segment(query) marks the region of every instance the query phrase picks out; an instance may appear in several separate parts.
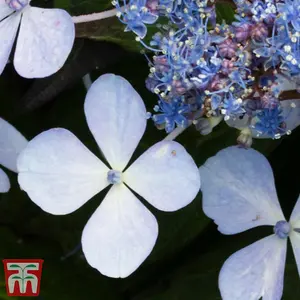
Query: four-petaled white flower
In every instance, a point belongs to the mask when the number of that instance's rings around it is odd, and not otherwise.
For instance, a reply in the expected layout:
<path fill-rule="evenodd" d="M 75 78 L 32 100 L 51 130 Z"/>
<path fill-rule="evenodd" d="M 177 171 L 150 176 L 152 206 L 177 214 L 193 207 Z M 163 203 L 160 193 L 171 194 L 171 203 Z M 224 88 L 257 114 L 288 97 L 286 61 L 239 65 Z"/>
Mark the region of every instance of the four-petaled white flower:
<path fill-rule="evenodd" d="M 28 142 L 25 137 L 10 124 L 6 121 L 0 117 L 0 165 L 2 165 L 13 172 L 17 172 L 17 159 L 20 152 L 26 147 Z M 8 177 L 4 171 L 0 167 L 0 193 L 5 193 L 9 191 L 10 187 L 10 182 Z"/>
<path fill-rule="evenodd" d="M 110 184 L 114 184 L 99 207 L 91 217 L 84 229 L 82 237 L 82 247 L 88 263 L 105 275 L 112 277 L 126 277 L 136 270 L 152 251 L 158 235 L 158 225 L 154 216 L 136 197 L 128 187 L 136 192 L 156 208 L 165 211 L 175 211 L 189 204 L 196 196 L 200 188 L 200 177 L 198 169 L 192 158 L 179 143 L 171 141 L 161 141 L 151 147 L 124 171 L 145 130 L 147 114 L 144 103 L 139 95 L 124 78 L 107 73 L 96 80 L 87 93 L 84 108 L 88 125 L 97 143 L 111 167 L 110 169 L 93 154 L 70 132 L 65 129 L 53 129 L 40 134 L 31 141 L 18 158 L 19 183 L 22 189 L 26 191 L 31 199 L 44 210 L 53 214 L 61 215 L 73 212 Z"/>
<path fill-rule="evenodd" d="M 17 72 L 22 76 L 26 78 L 38 78 L 50 76 L 61 68 L 65 62 L 72 48 L 75 37 L 75 28 L 71 17 L 66 11 L 59 9 L 46 9 L 31 7 L 28 0 L 0 0 L 0 74 L 2 73 L 7 63 L 16 37 L 20 22 L 21 22 L 14 58 L 14 65 Z"/>
<path fill-rule="evenodd" d="M 266 225 L 274 226 L 274 234 L 258 241 L 230 256 L 224 264 L 219 275 L 219 286 L 223 300 L 257 300 L 261 299 L 268 300 L 281 300 L 283 292 L 283 282 L 287 245 L 287 238 L 290 237 L 300 274 L 300 196 L 298 199 L 289 222 L 286 221 L 277 198 L 272 169 L 265 157 L 258 152 L 252 149 L 247 150 L 236 147 L 230 147 L 220 151 L 216 156 L 208 159 L 200 169 L 200 174 L 202 179 L 203 209 L 206 215 L 213 219 L 218 226 L 218 230 L 224 234 L 235 234 L 257 226 Z"/>

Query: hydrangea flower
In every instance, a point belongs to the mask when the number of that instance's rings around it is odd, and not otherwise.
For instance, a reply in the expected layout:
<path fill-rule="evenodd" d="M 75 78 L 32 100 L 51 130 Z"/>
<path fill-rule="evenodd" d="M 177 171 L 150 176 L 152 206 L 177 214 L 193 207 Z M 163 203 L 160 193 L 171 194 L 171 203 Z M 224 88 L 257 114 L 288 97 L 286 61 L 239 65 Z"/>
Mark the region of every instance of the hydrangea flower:
<path fill-rule="evenodd" d="M 154 107 L 156 112 L 160 112 L 159 114 L 155 114 L 152 118 L 154 120 L 155 124 L 160 125 L 164 124 L 166 132 L 168 133 L 172 132 L 175 128 L 176 125 L 181 127 L 185 127 L 188 125 L 188 121 L 184 114 L 190 113 L 190 109 L 189 105 L 185 104 L 183 101 L 182 97 L 178 97 L 173 99 L 172 100 L 171 102 L 167 102 L 162 99 L 158 102 L 158 106 Z"/>
<path fill-rule="evenodd" d="M 2 165 L 13 172 L 17 172 L 17 158 L 20 152 L 26 147 L 28 142 L 25 137 L 10 124 L 6 121 L 0 117 L 0 165 Z M 4 171 L 0 167 L 0 193 L 5 193 L 9 191 L 10 187 L 10 182 L 8 177 Z"/>
<path fill-rule="evenodd" d="M 297 99 L 291 99 L 289 100 L 280 101 L 280 107 L 275 110 L 277 110 L 280 108 L 280 114 L 274 115 L 272 118 L 272 113 L 269 112 L 269 110 L 259 109 L 257 115 L 251 118 L 246 114 L 240 117 L 232 118 L 225 121 L 230 126 L 242 130 L 246 128 L 250 129 L 252 137 L 257 138 L 264 138 L 262 139 L 271 138 L 278 138 L 283 135 L 288 134 L 293 130 L 300 125 L 300 101 Z"/>
<path fill-rule="evenodd" d="M 26 78 L 40 78 L 49 76 L 56 72 L 62 67 L 71 51 L 74 42 L 75 34 L 75 28 L 71 17 L 66 11 L 59 9 L 43 9 L 30 6 L 30 0 L 0 0 L 0 74 L 2 73 L 8 61 L 20 23 L 20 27 L 14 57 L 14 66 L 17 72 L 22 76 Z"/>
<path fill-rule="evenodd" d="M 147 7 L 147 0 L 130 0 L 126 5 L 124 11 L 122 11 L 122 5 L 125 5 L 124 1 L 120 6 L 119 1 L 115 0 L 112 2 L 116 7 L 118 11 L 117 15 L 119 19 L 122 23 L 127 25 L 124 31 L 132 31 L 138 36 L 143 39 L 147 33 L 147 28 L 145 24 L 153 24 L 158 20 L 158 15 L 152 13 Z"/>
<path fill-rule="evenodd" d="M 277 4 L 278 12 L 282 14 L 283 16 L 283 20 L 288 23 L 291 22 L 291 23 L 293 27 L 296 31 L 300 31 L 300 19 L 299 21 L 300 13 L 300 1 L 298 0 L 286 0 L 282 3 L 279 3 Z"/>
<path fill-rule="evenodd" d="M 192 158 L 179 143 L 171 141 L 161 141 L 152 146 L 129 167 L 125 170 L 131 157 L 145 130 L 147 113 L 143 102 L 139 95 L 124 78 L 109 73 L 97 79 L 90 88 L 86 97 L 84 108 L 88 125 L 99 147 L 102 151 L 110 166 L 109 168 L 92 153 L 68 130 L 60 128 L 52 129 L 42 133 L 33 139 L 18 158 L 19 183 L 33 201 L 45 211 L 57 215 L 64 215 L 75 211 L 95 195 L 111 184 L 113 185 L 99 207 L 91 217 L 84 229 L 82 237 L 82 247 L 88 263 L 105 275 L 112 277 L 126 277 L 136 270 L 152 251 L 158 235 L 158 225 L 154 216 L 137 198 L 131 191 L 129 187 L 158 209 L 164 211 L 175 211 L 189 204 L 196 196 L 200 187 L 200 179 L 198 170 Z"/>
<path fill-rule="evenodd" d="M 216 156 L 208 159 L 200 169 L 200 174 L 202 179 L 203 209 L 206 215 L 214 220 L 222 234 L 236 234 L 257 226 L 268 225 L 273 226 L 274 234 L 258 241 L 244 248 L 230 256 L 224 264 L 219 274 L 219 286 L 223 300 L 231 300 L 250 299 L 254 300 L 265 299 L 280 300 L 283 293 L 283 284 L 284 270 L 287 246 L 287 238 L 290 237 L 296 259 L 299 273 L 300 273 L 300 197 L 299 197 L 289 222 L 286 221 L 277 198 L 272 169 L 267 160 L 263 155 L 252 149 L 244 149 L 236 147 L 229 147 L 218 152 Z"/>

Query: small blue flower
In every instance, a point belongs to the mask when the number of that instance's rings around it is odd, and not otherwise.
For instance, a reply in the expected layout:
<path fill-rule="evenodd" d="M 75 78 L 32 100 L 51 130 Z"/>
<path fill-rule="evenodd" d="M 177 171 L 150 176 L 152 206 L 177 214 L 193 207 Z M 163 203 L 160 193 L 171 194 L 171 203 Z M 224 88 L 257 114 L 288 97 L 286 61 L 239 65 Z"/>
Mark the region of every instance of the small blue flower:
<path fill-rule="evenodd" d="M 167 102 L 162 99 L 161 98 L 158 102 L 159 108 L 155 110 L 161 112 L 160 114 L 157 114 L 152 117 L 153 121 L 158 125 L 163 125 L 164 123 L 166 132 L 169 133 L 175 129 L 175 125 L 183 127 L 187 126 L 188 121 L 184 114 L 190 112 L 190 108 L 189 105 L 183 103 L 183 97 L 179 97 L 174 99 L 170 102 Z"/>
<path fill-rule="evenodd" d="M 283 40 L 281 36 L 274 36 L 274 37 L 266 39 L 267 44 L 262 47 L 255 49 L 253 52 L 259 57 L 267 58 L 264 63 L 264 69 L 267 70 L 272 67 L 275 67 L 281 62 L 282 58 L 283 52 L 281 49 L 285 41 Z"/>
<path fill-rule="evenodd" d="M 236 99 L 233 95 L 233 94 L 229 92 L 230 93 L 226 93 L 223 102 L 223 114 L 227 115 L 225 116 L 238 115 L 244 112 L 244 110 L 242 107 L 242 103 L 241 99 Z"/>
<path fill-rule="evenodd" d="M 222 101 L 222 97 L 221 96 L 217 94 L 213 94 L 211 97 L 211 106 L 212 110 L 214 110 L 218 109 Z"/>
<path fill-rule="evenodd" d="M 300 31 L 300 1 L 298 0 L 285 0 L 284 3 L 278 3 L 277 6 L 278 12 L 283 15 L 282 16 L 281 20 L 286 23 L 291 23 L 293 27 L 296 31 Z"/>
<path fill-rule="evenodd" d="M 132 31 L 141 38 L 145 37 L 147 33 L 147 28 L 145 24 L 153 24 L 158 20 L 158 15 L 151 13 L 146 6 L 146 0 L 130 0 L 126 7 L 124 13 L 122 10 L 118 0 L 114 2 L 114 3 L 119 12 L 117 15 L 122 23 L 127 25 L 124 31 Z"/>
<path fill-rule="evenodd" d="M 276 12 L 276 7 L 273 2 L 272 0 L 263 1 L 259 0 L 257 0 L 253 2 L 253 3 L 251 11 L 253 14 L 253 19 L 258 22 L 259 21 L 265 21 L 275 16 Z"/>
<path fill-rule="evenodd" d="M 254 126 L 255 129 L 262 135 L 267 135 L 272 138 L 276 138 L 278 136 L 280 137 L 282 133 L 286 132 L 285 131 L 282 127 L 284 120 L 280 107 L 276 106 L 278 107 L 276 107 L 272 109 L 266 108 L 260 111 L 257 115 L 258 121 Z"/>

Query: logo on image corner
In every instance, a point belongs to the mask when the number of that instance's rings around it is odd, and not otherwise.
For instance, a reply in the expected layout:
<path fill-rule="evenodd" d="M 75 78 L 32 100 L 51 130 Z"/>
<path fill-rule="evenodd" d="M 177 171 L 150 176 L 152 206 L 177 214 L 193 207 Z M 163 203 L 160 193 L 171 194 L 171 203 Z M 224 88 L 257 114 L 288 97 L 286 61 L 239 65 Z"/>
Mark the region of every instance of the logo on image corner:
<path fill-rule="evenodd" d="M 43 259 L 5 259 L 3 260 L 5 275 L 6 290 L 8 296 L 38 296 L 40 291 L 40 287 L 42 271 Z"/>

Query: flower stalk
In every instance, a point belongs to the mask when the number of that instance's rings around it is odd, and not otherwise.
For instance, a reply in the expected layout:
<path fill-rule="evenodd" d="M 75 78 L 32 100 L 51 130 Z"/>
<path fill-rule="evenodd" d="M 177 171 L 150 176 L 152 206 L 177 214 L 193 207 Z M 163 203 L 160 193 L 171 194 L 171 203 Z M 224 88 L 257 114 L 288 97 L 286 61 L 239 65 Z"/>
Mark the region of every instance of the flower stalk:
<path fill-rule="evenodd" d="M 88 15 L 73 16 L 72 19 L 75 24 L 82 23 L 91 22 L 99 20 L 116 16 L 116 15 L 119 10 L 119 9 L 114 8 L 114 9 L 109 10 L 97 13 L 87 14 Z"/>

